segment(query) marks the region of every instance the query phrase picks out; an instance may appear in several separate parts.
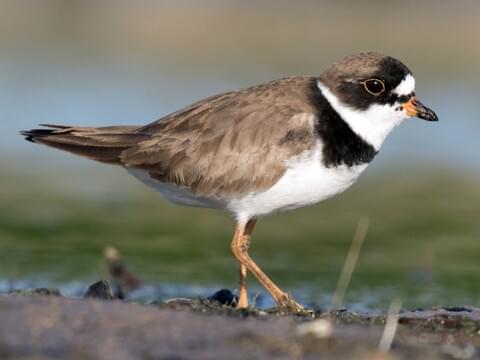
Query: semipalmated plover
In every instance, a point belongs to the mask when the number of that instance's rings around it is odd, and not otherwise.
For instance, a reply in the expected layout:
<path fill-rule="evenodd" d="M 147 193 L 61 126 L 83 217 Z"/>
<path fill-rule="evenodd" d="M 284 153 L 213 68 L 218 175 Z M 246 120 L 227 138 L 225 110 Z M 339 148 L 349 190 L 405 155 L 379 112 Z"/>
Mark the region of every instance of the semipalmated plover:
<path fill-rule="evenodd" d="M 352 185 L 376 155 L 389 132 L 409 116 L 437 122 L 436 114 L 415 98 L 415 80 L 410 70 L 399 60 L 376 53 L 369 52 L 350 56 L 334 64 L 318 77 L 290 77 L 255 86 L 210 97 L 144 126 L 83 127 L 59 125 L 43 125 L 50 129 L 38 129 L 21 132 L 27 140 L 57 148 L 95 160 L 121 166 L 144 183 L 160 192 L 165 199 L 177 204 L 222 209 L 233 215 L 237 221 L 231 247 L 240 264 L 239 307 L 248 307 L 246 276 L 249 270 L 270 293 L 278 305 L 295 309 L 302 308 L 290 296 L 273 283 L 248 255 L 250 237 L 257 219 L 274 212 L 293 209 L 317 203 L 342 192 Z"/>

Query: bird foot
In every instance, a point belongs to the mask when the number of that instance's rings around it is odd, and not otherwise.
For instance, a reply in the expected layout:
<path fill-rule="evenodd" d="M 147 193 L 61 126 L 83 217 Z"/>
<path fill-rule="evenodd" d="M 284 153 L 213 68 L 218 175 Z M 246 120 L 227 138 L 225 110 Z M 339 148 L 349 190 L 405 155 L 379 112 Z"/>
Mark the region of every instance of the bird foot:
<path fill-rule="evenodd" d="M 306 312 L 307 312 L 305 308 L 294 300 L 289 294 L 285 293 L 275 300 L 279 308 L 298 314 L 302 314 Z"/>
<path fill-rule="evenodd" d="M 245 309 L 249 307 L 248 297 L 245 295 L 240 294 L 236 305 L 236 309 Z"/>

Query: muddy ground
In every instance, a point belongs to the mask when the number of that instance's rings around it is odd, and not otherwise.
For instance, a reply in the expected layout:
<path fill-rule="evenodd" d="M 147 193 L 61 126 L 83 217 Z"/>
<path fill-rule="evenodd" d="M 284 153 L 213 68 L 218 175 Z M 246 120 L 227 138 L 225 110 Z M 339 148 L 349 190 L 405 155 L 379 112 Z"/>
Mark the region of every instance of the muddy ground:
<path fill-rule="evenodd" d="M 328 312 L 317 311 L 308 314 L 298 315 L 272 310 L 259 310 L 239 311 L 212 300 L 198 299 L 193 300 L 179 299 L 166 303 L 161 302 L 144 305 L 125 302 L 120 300 L 108 301 L 93 298 L 81 299 L 65 298 L 54 292 L 38 291 L 34 294 L 0 294 L 0 359 L 113 359 L 117 360 L 150 359 L 341 359 L 471 359 L 480 358 L 480 309 L 464 307 L 413 311 L 401 311 L 398 326 L 390 352 L 379 352 L 379 342 L 385 327 L 385 316 L 353 313 L 347 310 Z"/>

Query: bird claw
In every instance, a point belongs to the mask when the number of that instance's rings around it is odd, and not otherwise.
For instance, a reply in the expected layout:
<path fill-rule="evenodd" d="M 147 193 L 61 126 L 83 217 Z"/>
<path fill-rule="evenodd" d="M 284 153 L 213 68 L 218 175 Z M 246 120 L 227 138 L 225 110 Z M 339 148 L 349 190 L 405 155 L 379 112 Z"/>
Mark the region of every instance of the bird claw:
<path fill-rule="evenodd" d="M 293 299 L 290 295 L 285 293 L 281 297 L 277 302 L 279 308 L 298 314 L 302 314 L 308 312 L 305 308 L 294 300 Z"/>

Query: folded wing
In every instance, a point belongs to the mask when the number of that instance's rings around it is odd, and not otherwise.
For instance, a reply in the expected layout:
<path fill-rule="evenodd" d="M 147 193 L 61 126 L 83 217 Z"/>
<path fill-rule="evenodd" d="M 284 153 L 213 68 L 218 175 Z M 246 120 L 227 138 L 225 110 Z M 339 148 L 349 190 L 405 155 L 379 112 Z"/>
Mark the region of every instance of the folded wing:
<path fill-rule="evenodd" d="M 231 197 L 266 189 L 275 183 L 287 169 L 286 161 L 315 146 L 315 117 L 304 92 L 302 86 L 309 87 L 308 78 L 290 78 L 271 83 L 211 97 L 145 126 L 90 128 L 48 125 L 49 129 L 34 130 L 23 132 L 28 140 L 57 148 L 96 160 L 146 170 L 153 179 L 189 188 L 196 194 L 204 196 Z"/>

